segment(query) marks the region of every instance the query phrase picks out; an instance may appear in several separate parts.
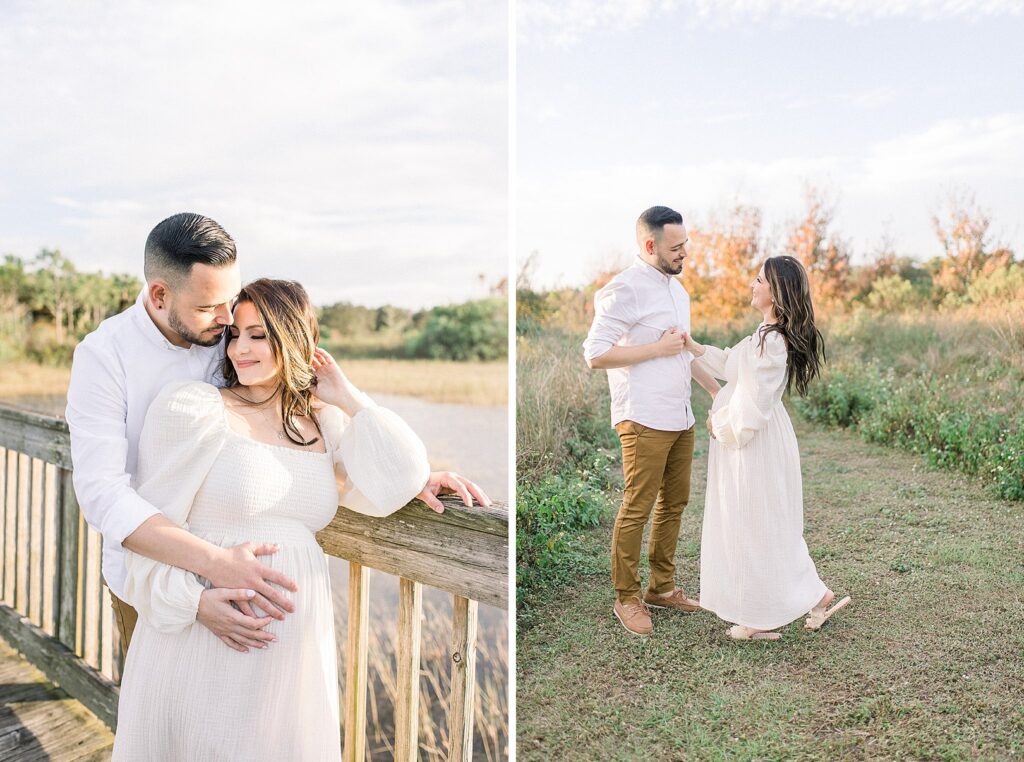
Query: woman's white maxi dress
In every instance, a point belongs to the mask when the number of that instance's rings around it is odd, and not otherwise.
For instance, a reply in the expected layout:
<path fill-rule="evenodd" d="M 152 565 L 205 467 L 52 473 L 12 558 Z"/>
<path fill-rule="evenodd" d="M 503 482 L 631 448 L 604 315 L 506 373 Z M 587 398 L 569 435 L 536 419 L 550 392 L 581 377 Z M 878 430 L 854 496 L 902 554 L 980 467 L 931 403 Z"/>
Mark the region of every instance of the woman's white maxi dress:
<path fill-rule="evenodd" d="M 314 535 L 334 517 L 339 503 L 376 516 L 391 513 L 419 493 L 430 471 L 422 443 L 399 417 L 363 398 L 367 406 L 350 419 L 335 407 L 325 406 L 319 413 L 327 452 L 317 453 L 256 442 L 230 429 L 220 391 L 208 384 L 188 381 L 169 384 L 151 405 L 141 434 L 137 491 L 172 520 L 214 544 L 226 547 L 246 542 L 279 544 L 279 551 L 260 560 L 297 581 L 298 593 L 287 592 L 296 610 L 264 628 L 279 638 L 266 649 L 232 650 L 195 619 L 205 582 L 192 573 L 127 552 L 126 598 L 140 613 L 122 678 L 113 760 L 185 762 L 213 760 L 340 760 L 341 750 L 334 620 L 327 560 Z"/>
<path fill-rule="evenodd" d="M 758 347 L 761 326 L 754 334 L 728 350 L 709 346 L 698 361 L 717 378 L 727 381 L 712 405 L 712 428 L 716 438 L 711 441 L 701 551 L 699 603 L 726 621 L 761 630 L 777 629 L 806 614 L 824 595 L 827 588 L 819 578 L 803 537 L 803 499 L 799 452 L 791 421 L 781 399 L 786 386 L 787 349 L 783 337 L 775 330 L 765 335 L 763 348 Z"/>

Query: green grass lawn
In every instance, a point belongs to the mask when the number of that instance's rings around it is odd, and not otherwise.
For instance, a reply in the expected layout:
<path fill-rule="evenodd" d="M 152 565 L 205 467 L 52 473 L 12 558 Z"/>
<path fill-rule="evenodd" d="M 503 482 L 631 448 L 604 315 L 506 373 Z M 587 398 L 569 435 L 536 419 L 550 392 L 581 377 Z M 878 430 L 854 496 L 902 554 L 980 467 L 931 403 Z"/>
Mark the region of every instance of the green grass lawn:
<path fill-rule="evenodd" d="M 688 615 L 654 609 L 655 634 L 645 640 L 626 633 L 613 616 L 608 556 L 611 517 L 582 540 L 588 559 L 574 583 L 540 596 L 517 640 L 517 757 L 522 760 L 859 759 L 1020 759 L 1024 751 L 1024 504 L 996 500 L 975 482 L 953 473 L 928 470 L 917 456 L 865 443 L 849 432 L 824 429 L 794 419 L 802 453 L 805 494 L 805 536 L 822 578 L 838 595 L 852 594 L 854 602 L 817 633 L 804 632 L 802 619 L 783 629 L 780 642 L 733 642 L 725 636 L 726 624 L 709 612 Z M 706 473 L 707 434 L 698 435 L 692 500 L 683 522 L 677 556 L 678 582 L 695 595 L 699 587 L 699 542 Z"/>

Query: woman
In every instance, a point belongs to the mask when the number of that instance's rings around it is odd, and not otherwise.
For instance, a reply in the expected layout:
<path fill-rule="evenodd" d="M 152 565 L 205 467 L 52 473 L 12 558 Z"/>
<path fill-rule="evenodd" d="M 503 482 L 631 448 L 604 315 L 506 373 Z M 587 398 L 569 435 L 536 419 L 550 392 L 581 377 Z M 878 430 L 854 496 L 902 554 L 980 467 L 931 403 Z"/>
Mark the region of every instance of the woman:
<path fill-rule="evenodd" d="M 818 630 L 834 613 L 852 601 L 848 596 L 833 606 L 834 594 L 819 578 L 803 537 L 803 497 L 798 448 L 792 425 L 782 401 L 783 393 L 794 385 L 801 396 L 818 373 L 824 358 L 822 337 L 816 327 L 807 276 L 800 262 L 791 256 L 768 257 L 752 285 L 752 306 L 762 312 L 764 320 L 754 333 L 729 350 L 702 345 L 686 335 L 686 347 L 710 373 L 727 382 L 714 400 L 709 418 L 711 442 L 701 551 L 700 606 L 735 624 L 728 632 L 735 639 L 780 639 L 780 634 L 771 631 L 807 614 L 805 628 Z"/>
<path fill-rule="evenodd" d="M 305 290 L 297 283 L 262 279 L 243 288 L 227 341 L 223 390 L 201 382 L 176 382 L 163 389 L 148 411 L 140 441 L 138 493 L 195 534 L 221 546 L 274 541 L 280 550 L 265 560 L 298 583 L 293 612 L 278 622 L 252 602 L 240 606 L 264 624 L 245 652 L 230 649 L 195 619 L 207 586 L 196 575 L 128 552 L 126 594 L 141 616 L 125 663 L 113 760 L 339 760 L 341 751 L 333 609 L 326 558 L 314 535 L 331 521 L 339 503 L 374 516 L 393 512 L 418 494 L 428 479 L 429 468 L 423 444 L 400 418 L 375 404 L 351 384 L 328 353 L 316 348 L 319 329 Z"/>

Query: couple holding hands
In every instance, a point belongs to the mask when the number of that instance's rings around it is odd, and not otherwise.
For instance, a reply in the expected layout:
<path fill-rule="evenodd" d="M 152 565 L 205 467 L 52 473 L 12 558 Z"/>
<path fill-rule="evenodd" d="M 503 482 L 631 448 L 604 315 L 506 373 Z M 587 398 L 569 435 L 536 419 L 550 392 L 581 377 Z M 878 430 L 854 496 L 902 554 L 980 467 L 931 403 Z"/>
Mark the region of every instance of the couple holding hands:
<path fill-rule="evenodd" d="M 734 624 L 727 632 L 733 639 L 780 639 L 777 629 L 805 615 L 805 628 L 816 630 L 852 599 L 838 600 L 819 577 L 803 537 L 803 495 L 797 440 L 781 398 L 790 387 L 803 395 L 824 360 L 823 340 L 816 326 L 807 275 L 799 261 L 787 255 L 767 258 L 751 285 L 751 306 L 764 316 L 755 332 L 730 349 L 698 344 L 690 334 L 690 300 L 676 276 L 682 271 L 688 238 L 681 214 L 666 207 L 651 207 L 637 221 L 638 259 L 595 294 L 595 319 L 582 349 L 589 368 L 607 370 L 611 397 L 611 419 L 622 446 L 624 493 L 612 534 L 612 579 L 617 595 L 613 612 L 627 631 L 644 637 L 653 631 L 649 606 L 693 613 L 703 608 Z M 682 513 L 688 502 L 696 426 L 690 402 L 691 380 L 696 380 L 714 399 L 707 423 L 711 438 L 701 549 L 699 601 L 691 598 L 675 584 L 675 553 Z M 654 509 L 649 544 L 650 582 L 642 594 L 638 567 L 643 531 Z"/>

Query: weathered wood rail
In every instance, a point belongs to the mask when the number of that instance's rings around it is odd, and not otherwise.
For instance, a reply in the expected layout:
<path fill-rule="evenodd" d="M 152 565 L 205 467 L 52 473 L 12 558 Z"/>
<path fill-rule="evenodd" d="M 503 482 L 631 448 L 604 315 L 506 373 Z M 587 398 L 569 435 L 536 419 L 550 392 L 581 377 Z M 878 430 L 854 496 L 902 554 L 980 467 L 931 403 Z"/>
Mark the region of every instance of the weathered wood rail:
<path fill-rule="evenodd" d="M 100 571 L 101 538 L 80 515 L 71 480 L 70 438 L 65 420 L 0 405 L 0 635 L 54 682 L 96 714 L 111 730 L 116 727 L 121 645 Z M 378 519 L 340 509 L 333 522 L 316 536 L 325 552 L 350 562 L 344 706 L 344 759 L 360 762 L 366 757 L 369 568 L 399 576 L 395 759 L 404 762 L 418 758 L 418 737 L 422 592 L 424 584 L 453 594 L 453 631 L 450 652 L 452 673 L 448 709 L 449 760 L 467 760 L 472 758 L 477 602 L 507 608 L 508 515 L 505 506 L 467 509 L 459 501 L 445 498 L 446 512 L 438 515 L 416 500 L 390 517 Z"/>

